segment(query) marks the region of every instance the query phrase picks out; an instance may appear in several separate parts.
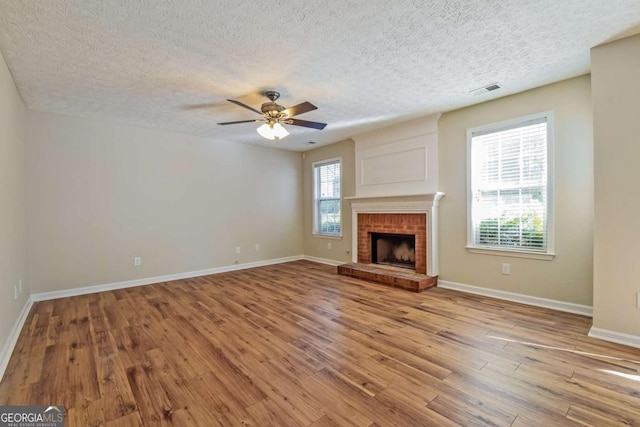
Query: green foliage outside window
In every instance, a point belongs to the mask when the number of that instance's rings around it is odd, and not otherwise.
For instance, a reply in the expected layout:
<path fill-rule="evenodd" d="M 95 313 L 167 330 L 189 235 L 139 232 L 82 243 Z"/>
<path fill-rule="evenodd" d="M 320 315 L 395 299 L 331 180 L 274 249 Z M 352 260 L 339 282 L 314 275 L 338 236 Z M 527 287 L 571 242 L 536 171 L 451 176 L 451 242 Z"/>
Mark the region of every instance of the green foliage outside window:
<path fill-rule="evenodd" d="M 521 217 L 509 218 L 504 216 L 500 218 L 493 218 L 482 220 L 479 226 L 479 243 L 491 246 L 504 246 L 528 248 L 541 249 L 545 249 L 544 226 L 542 219 L 533 215 L 528 215 Z"/>
<path fill-rule="evenodd" d="M 326 221 L 321 223 L 319 233 L 326 234 L 338 234 L 338 236 L 341 232 L 341 226 L 339 222 L 330 221 Z"/>
<path fill-rule="evenodd" d="M 319 200 L 319 215 L 320 217 L 318 233 L 323 234 L 332 234 L 339 235 L 341 231 L 340 204 L 340 199 L 331 199 L 329 200 Z"/>

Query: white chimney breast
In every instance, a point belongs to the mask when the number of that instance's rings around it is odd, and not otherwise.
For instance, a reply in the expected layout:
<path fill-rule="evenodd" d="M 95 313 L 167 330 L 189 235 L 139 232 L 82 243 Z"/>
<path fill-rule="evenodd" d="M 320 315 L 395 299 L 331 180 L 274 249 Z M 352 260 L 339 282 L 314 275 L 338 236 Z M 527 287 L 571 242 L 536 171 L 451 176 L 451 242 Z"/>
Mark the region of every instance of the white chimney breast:
<path fill-rule="evenodd" d="M 436 114 L 395 125 L 376 131 L 354 137 L 355 145 L 356 169 L 356 193 L 355 198 L 366 197 L 388 197 L 419 194 L 434 194 L 438 192 L 437 174 L 437 167 L 438 131 L 437 124 L 440 114 Z"/>

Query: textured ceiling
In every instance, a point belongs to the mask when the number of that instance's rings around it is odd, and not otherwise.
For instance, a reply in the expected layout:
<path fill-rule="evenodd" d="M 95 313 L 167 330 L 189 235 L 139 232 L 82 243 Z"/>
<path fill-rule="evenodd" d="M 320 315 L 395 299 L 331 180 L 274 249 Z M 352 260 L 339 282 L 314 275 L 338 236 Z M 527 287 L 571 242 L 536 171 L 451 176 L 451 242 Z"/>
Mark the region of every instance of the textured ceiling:
<path fill-rule="evenodd" d="M 447 111 L 586 73 L 590 70 L 590 48 L 640 23 L 640 0 L 587 0 L 489 1 L 440 0 L 434 1 L 384 0 L 266 1 L 156 0 L 0 0 L 0 46 L 25 103 L 29 109 L 86 117 L 95 117 L 225 140 L 297 150 L 310 149 L 309 140 L 325 145 L 363 132 L 430 113 Z M 259 95 L 268 88 L 282 92 L 280 102 L 287 107 L 308 100 L 319 108 L 298 118 L 329 123 L 324 131 L 289 126 L 292 135 L 278 142 L 266 141 L 256 134 L 257 123 L 217 127 L 216 122 L 251 119 L 259 116 L 224 100 L 231 97 L 257 108 L 267 99 Z M 503 89 L 477 98 L 468 91 L 495 82 L 502 83 Z"/>

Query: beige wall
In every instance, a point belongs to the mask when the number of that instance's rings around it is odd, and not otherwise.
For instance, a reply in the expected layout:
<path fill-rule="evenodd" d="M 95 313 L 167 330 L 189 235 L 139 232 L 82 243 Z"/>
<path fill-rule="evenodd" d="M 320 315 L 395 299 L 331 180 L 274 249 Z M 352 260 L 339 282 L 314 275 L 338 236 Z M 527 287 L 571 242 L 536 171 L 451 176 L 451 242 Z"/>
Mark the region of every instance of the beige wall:
<path fill-rule="evenodd" d="M 26 225 L 25 220 L 26 216 L 24 198 L 24 150 L 27 112 L 15 86 L 2 55 L 0 53 L 0 359 L 10 332 L 26 302 L 29 292 L 26 265 Z M 14 287 L 22 278 L 24 291 L 19 295 L 18 300 L 14 300 Z"/>
<path fill-rule="evenodd" d="M 351 207 L 349 202 L 344 200 L 344 197 L 355 196 L 355 148 L 354 141 L 349 139 L 344 141 L 315 149 L 304 153 L 302 164 L 302 170 L 304 194 L 304 254 L 310 256 L 326 259 L 345 262 L 351 261 L 351 234 L 352 230 L 351 223 Z M 342 157 L 342 227 L 342 239 L 313 236 L 313 190 L 312 167 L 313 162 L 329 159 L 338 157 Z M 329 243 L 332 249 L 327 248 Z"/>
<path fill-rule="evenodd" d="M 439 121 L 439 190 L 447 193 L 441 202 L 439 237 L 440 259 L 440 279 L 470 285 L 573 303 L 592 305 L 593 148 L 590 76 L 583 76 L 444 114 Z M 467 129 L 549 110 L 554 112 L 555 162 L 555 259 L 548 261 L 469 253 L 465 248 L 467 240 L 467 172 L 466 133 Z M 510 263 L 511 275 L 501 275 L 501 263 Z"/>
<path fill-rule="evenodd" d="M 594 273 L 594 326 L 602 329 L 640 336 L 640 311 L 636 306 L 636 293 L 640 291 L 640 191 L 636 188 L 640 182 L 640 80 L 640 34 L 592 49 L 592 73 L 594 116 L 595 176 Z"/>
<path fill-rule="evenodd" d="M 29 111 L 28 153 L 29 265 L 33 292 L 53 291 L 198 270 L 241 263 L 299 255 L 303 253 L 301 165 L 299 153 L 138 128 L 102 121 Z M 142 265 L 134 268 L 133 259 L 136 255 L 142 257 Z M 241 254 L 236 255 L 235 246 L 241 246 Z M 254 244 L 260 244 L 260 252 L 254 250 Z"/>

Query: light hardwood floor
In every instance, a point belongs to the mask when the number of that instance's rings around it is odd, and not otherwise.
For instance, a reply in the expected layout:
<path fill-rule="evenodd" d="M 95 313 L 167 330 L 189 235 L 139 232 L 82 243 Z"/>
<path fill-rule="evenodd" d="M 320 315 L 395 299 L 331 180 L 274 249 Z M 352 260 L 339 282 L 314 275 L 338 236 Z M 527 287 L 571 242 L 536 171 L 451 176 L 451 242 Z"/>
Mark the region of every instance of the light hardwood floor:
<path fill-rule="evenodd" d="M 0 404 L 63 404 L 67 411 L 67 426 L 199 425 L 204 426 L 400 426 L 495 425 L 500 426 L 605 425 L 640 425 L 640 350 L 588 338 L 589 318 L 435 288 L 419 294 L 336 275 L 333 267 L 302 261 L 278 265 L 83 296 L 36 303 L 30 313 L 0 387 Z"/>

